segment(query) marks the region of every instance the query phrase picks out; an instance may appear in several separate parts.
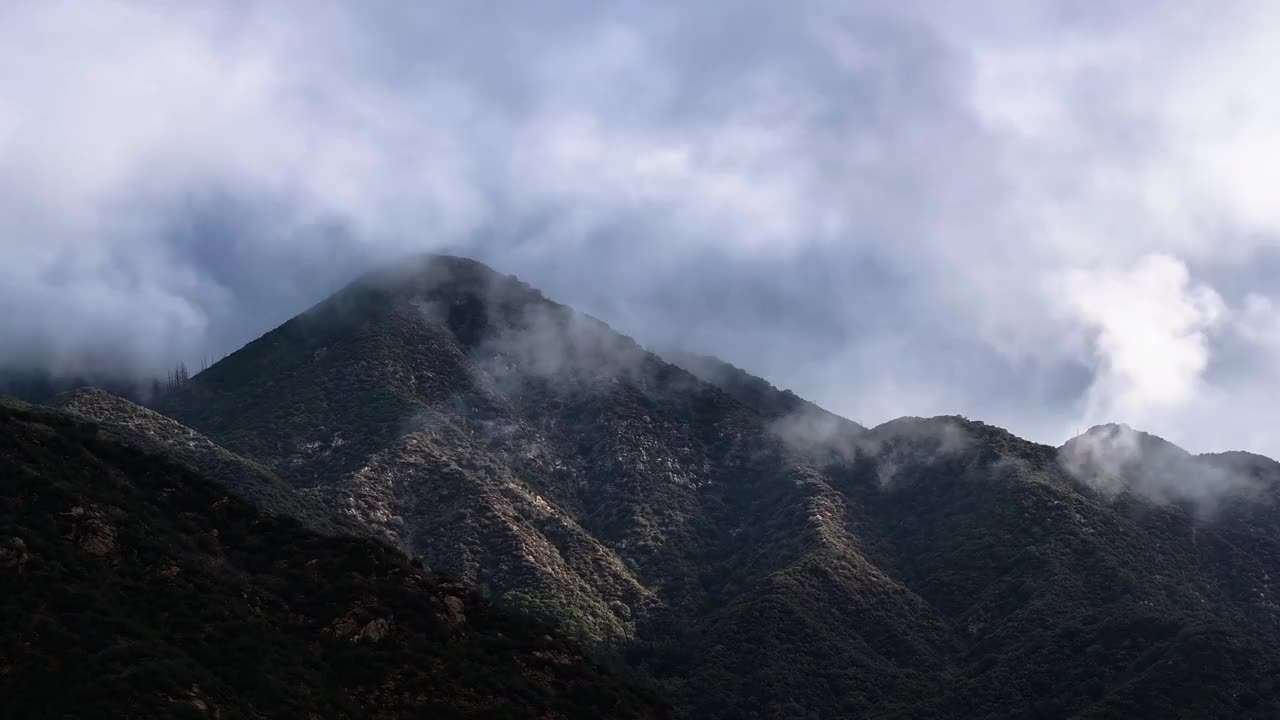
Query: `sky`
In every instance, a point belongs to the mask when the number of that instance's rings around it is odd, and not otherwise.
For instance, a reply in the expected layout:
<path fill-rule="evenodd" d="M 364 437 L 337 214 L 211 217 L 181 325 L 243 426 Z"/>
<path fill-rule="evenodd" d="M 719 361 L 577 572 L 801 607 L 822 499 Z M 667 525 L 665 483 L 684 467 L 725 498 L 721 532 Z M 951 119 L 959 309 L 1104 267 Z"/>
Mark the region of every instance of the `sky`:
<path fill-rule="evenodd" d="M 0 367 L 43 366 L 65 373 L 107 367 L 143 374 L 226 354 L 301 311 L 363 271 L 422 250 L 469 255 L 516 276 L 655 348 L 675 346 L 716 355 L 866 425 L 905 415 L 963 414 L 1054 445 L 1098 422 L 1126 422 L 1196 451 L 1244 449 L 1280 457 L 1275 398 L 1280 395 L 1280 2 L 1261 0 L 1084 3 L 1048 0 L 591 2 L 76 2 L 15 0 L 0 4 Z"/>

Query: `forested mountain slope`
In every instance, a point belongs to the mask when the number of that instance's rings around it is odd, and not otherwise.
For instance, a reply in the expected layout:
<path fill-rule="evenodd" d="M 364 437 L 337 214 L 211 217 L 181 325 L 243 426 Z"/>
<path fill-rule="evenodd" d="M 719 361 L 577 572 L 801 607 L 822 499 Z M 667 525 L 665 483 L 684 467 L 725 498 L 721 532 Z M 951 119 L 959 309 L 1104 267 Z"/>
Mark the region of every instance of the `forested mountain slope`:
<path fill-rule="evenodd" d="M 1274 717 L 1280 624 L 1270 582 L 1280 571 L 1280 530 L 1274 521 L 1275 471 L 1260 460 L 1182 457 L 1105 427 L 1059 449 L 1038 445 L 965 418 L 901 419 L 867 431 L 738 371 L 706 382 L 508 276 L 462 258 L 426 257 L 364 278 L 198 375 L 164 401 L 161 410 L 299 488 L 325 496 L 336 511 L 435 567 L 476 584 L 500 605 L 525 609 L 572 632 L 660 683 L 686 717 Z"/>
<path fill-rule="evenodd" d="M 223 487 L 164 455 L 145 453 L 76 416 L 0 399 L 0 585 L 0 608 L 6 621 L 0 629 L 0 716 L 7 718 L 399 718 L 659 718 L 667 715 L 653 694 L 635 688 L 586 659 L 578 646 L 519 614 L 493 607 L 464 585 L 431 572 L 375 540 L 321 536 L 285 515 L 264 515 Z"/>

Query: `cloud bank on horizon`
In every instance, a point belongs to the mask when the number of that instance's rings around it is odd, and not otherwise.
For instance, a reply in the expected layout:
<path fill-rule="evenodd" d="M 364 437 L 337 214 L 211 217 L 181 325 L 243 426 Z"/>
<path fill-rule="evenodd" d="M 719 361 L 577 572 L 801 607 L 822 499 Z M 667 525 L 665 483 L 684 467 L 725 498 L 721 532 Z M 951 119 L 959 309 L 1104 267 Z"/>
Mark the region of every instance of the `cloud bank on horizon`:
<path fill-rule="evenodd" d="M 1123 420 L 1197 450 L 1240 448 L 1280 455 L 1270 400 L 1280 389 L 1280 102 L 1268 82 L 1280 74 L 1280 6 L 1269 0 L 1140 2 L 1083 7 L 1063 0 L 948 2 L 711 2 L 688 4 L 554 2 L 496 7 L 475 3 L 79 3 L 45 0 L 0 8 L 0 365 L 107 366 L 147 371 L 233 349 L 301 310 L 357 272 L 411 251 L 442 250 L 478 257 L 652 345 L 713 353 L 869 425 L 897 416 L 965 413 L 1053 444 L 1096 422 Z"/>

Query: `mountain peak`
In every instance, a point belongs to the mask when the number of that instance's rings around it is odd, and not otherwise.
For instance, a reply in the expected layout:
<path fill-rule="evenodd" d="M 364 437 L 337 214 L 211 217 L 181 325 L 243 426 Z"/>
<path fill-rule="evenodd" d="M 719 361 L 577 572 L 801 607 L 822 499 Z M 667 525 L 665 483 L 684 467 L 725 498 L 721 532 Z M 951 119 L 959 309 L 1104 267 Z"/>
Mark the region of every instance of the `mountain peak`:
<path fill-rule="evenodd" d="M 621 648 L 669 690 L 687 717 L 800 716 L 806 711 L 779 701 L 799 691 L 814 715 L 871 716 L 886 703 L 902 703 L 898 715 L 1020 717 L 1038 714 L 1045 692 L 1017 692 L 1068 656 L 1111 677 L 1131 677 L 1137 652 L 1165 666 L 1184 649 L 1168 640 L 1221 606 L 1244 618 L 1256 605 L 1207 573 L 1214 544 L 1185 526 L 1196 518 L 1157 506 L 1169 499 L 1201 499 L 1221 485 L 1165 442 L 1121 425 L 1095 427 L 1060 450 L 1023 440 L 1000 428 L 963 417 L 901 418 L 867 431 L 723 362 L 695 358 L 692 374 L 668 363 L 602 323 L 549 300 L 517 279 L 460 257 L 420 256 L 368 275 L 200 374 L 166 399 L 165 411 L 234 453 L 255 459 L 302 493 L 322 497 L 340 514 L 430 566 L 478 587 L 498 604 L 518 608 L 587 640 Z M 1058 462 L 1073 451 L 1115 473 L 1088 475 L 1158 502 L 1111 502 L 1119 492 L 1088 493 Z M 1145 626 L 1116 605 L 1127 595 L 1167 620 L 1161 626 Z M 1078 696 L 1080 677 L 1064 674 L 1062 698 Z M 1057 635 L 1065 615 L 1080 621 L 1071 637 Z M 948 667 L 974 673 L 971 681 L 950 684 Z M 1119 447 L 1135 464 L 1105 467 Z M 1270 522 L 1258 515 L 1237 514 L 1249 523 Z M 1121 516 L 1134 506 L 1151 518 Z"/>
<path fill-rule="evenodd" d="M 1076 480 L 1108 497 L 1127 493 L 1159 503 L 1178 502 L 1202 514 L 1212 514 L 1225 502 L 1235 498 L 1259 498 L 1275 473 L 1276 463 L 1260 456 L 1236 453 L 1197 456 L 1166 440 L 1123 424 L 1112 423 L 1093 427 L 1064 444 L 1058 451 L 1060 465 Z"/>
<path fill-rule="evenodd" d="M 348 288 L 372 288 L 403 293 L 462 294 L 491 294 L 496 292 L 508 295 L 523 295 L 527 301 L 547 301 L 542 293 L 512 275 L 503 273 L 479 261 L 459 256 L 425 253 L 410 256 L 366 273 L 349 284 Z"/>
<path fill-rule="evenodd" d="M 1180 458 L 1190 458 L 1191 454 L 1182 448 L 1158 436 L 1136 429 L 1125 423 L 1106 423 L 1093 426 L 1081 434 L 1067 441 L 1061 448 L 1069 452 L 1105 453 L 1117 457 L 1122 455 L 1134 460 L 1144 457 L 1148 459 L 1158 455 L 1164 455 Z"/>
<path fill-rule="evenodd" d="M 352 328 L 365 326 L 386 314 L 409 311 L 410 316 L 445 326 L 467 347 L 479 342 L 491 326 L 521 317 L 534 307 L 567 311 L 515 276 L 502 273 L 478 261 L 450 255 L 419 254 L 367 272 L 290 323 Z"/>

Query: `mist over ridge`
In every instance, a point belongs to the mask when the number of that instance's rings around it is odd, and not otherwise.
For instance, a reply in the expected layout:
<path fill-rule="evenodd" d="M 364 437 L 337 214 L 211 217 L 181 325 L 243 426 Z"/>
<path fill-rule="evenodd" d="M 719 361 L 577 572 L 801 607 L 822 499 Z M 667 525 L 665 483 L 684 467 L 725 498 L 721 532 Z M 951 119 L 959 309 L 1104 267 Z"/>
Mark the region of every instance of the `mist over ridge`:
<path fill-rule="evenodd" d="M 459 2 L 410 9 L 385 4 L 317 9 L 304 2 L 175 9 L 117 1 L 86 10 L 67 2 L 13 3 L 1 12 L 5 72 L 0 78 L 0 224 L 5 258 L 0 275 L 0 366 L 85 375 L 104 369 L 146 376 L 224 356 L 344 284 L 354 273 L 424 249 L 472 256 L 519 277 L 651 346 L 713 354 L 859 423 L 959 412 L 1055 444 L 1096 423 L 1127 421 L 1198 452 L 1236 448 L 1277 455 L 1267 424 L 1277 348 L 1275 178 L 1262 148 L 1275 147 L 1278 105 L 1261 87 L 1275 72 L 1280 17 L 1270 2 L 1081 11 L 1053 0 L 1011 4 L 993 0 L 962 12 L 920 4 L 822 3 L 791 12 L 768 3 L 710 4 L 664 13 L 635 2 L 605 10 L 570 1 L 545 10 L 484 11 Z"/>
<path fill-rule="evenodd" d="M 1280 343 L 1280 3 L 864 0 L 514 3 L 279 0 L 167 4 L 144 0 L 12 0 L 0 4 L 0 588 L 0 718 L 78 717 L 759 720 L 1276 720 L 1280 713 Z"/>

